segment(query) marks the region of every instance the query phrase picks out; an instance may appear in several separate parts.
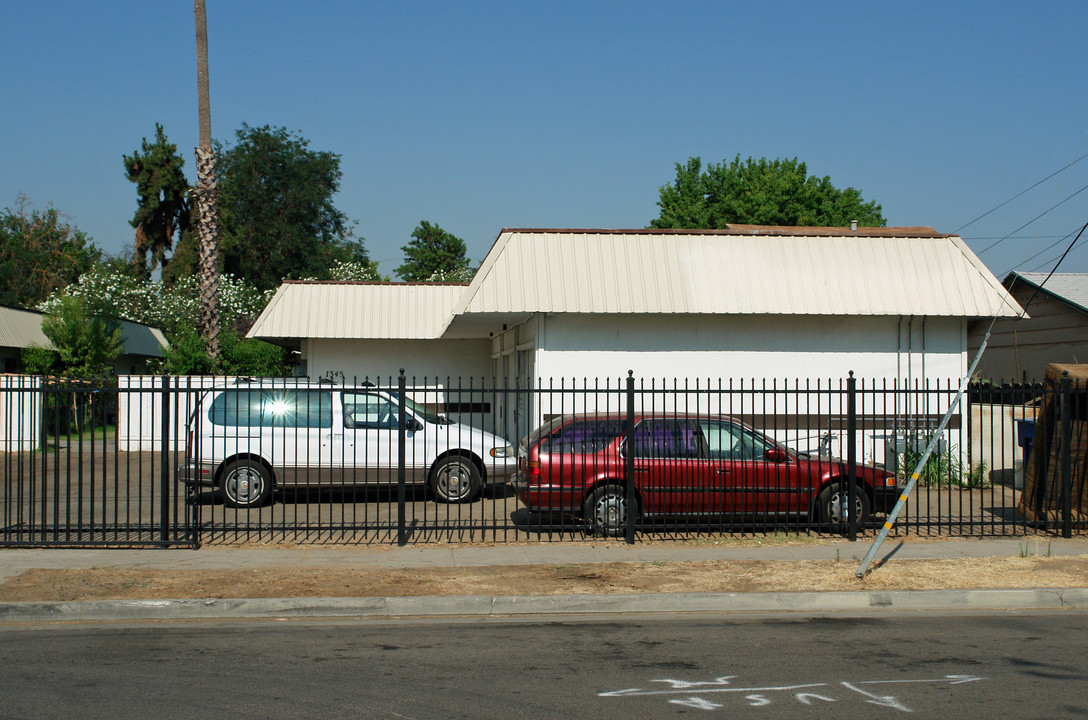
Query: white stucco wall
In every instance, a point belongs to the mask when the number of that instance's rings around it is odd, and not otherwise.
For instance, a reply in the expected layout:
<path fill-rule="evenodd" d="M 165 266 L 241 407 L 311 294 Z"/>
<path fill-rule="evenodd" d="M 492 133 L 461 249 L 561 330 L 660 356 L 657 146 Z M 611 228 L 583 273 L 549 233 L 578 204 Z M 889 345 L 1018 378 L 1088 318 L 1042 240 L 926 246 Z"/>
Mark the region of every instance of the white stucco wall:
<path fill-rule="evenodd" d="M 798 418 L 845 414 L 844 394 L 838 392 L 852 370 L 861 392 L 858 413 L 898 418 L 889 425 L 920 427 L 909 432 L 913 439 L 947 409 L 950 393 L 920 393 L 909 396 L 892 392 L 866 393 L 866 389 L 904 386 L 924 388 L 927 381 L 945 391 L 955 387 L 966 371 L 966 322 L 960 319 L 858 317 L 844 318 L 788 316 L 631 316 L 612 318 L 600 316 L 554 315 L 538 320 L 536 335 L 535 380 L 545 387 L 604 387 L 607 378 L 609 391 L 590 394 L 542 395 L 530 422 L 539 422 L 551 414 L 597 409 L 623 410 L 621 390 L 630 369 L 635 374 L 638 408 L 750 416 L 762 414 Z M 844 433 L 808 427 L 775 430 L 759 428 L 797 449 L 815 450 L 823 439 L 835 455 L 845 455 Z M 886 428 L 863 430 L 856 453 L 860 461 L 888 462 L 887 450 L 908 441 Z M 963 446 L 957 429 L 946 435 L 946 445 Z M 644 392 L 649 389 L 671 391 L 686 388 L 699 392 Z M 771 387 L 790 392 L 761 393 Z"/>
<path fill-rule="evenodd" d="M 843 318 L 796 316 L 630 316 L 621 317 L 558 315 L 546 317 L 537 338 L 536 374 L 541 378 L 625 377 L 633 369 L 636 378 L 741 379 L 839 379 L 853 371 L 856 378 L 959 378 L 967 371 L 965 322 L 959 319 L 856 317 Z"/>
<path fill-rule="evenodd" d="M 0 379 L 0 451 L 5 453 L 36 449 L 40 448 L 43 397 L 39 390 L 41 383 L 40 377 L 20 375 L 2 375 Z"/>
<path fill-rule="evenodd" d="M 392 378 L 394 384 L 401 368 L 404 368 L 410 385 L 414 377 L 419 384 L 446 384 L 449 378 L 455 385 L 458 378 L 464 378 L 466 385 L 470 379 L 480 380 L 491 375 L 490 344 L 489 339 L 445 340 L 363 340 L 314 339 L 302 341 L 302 353 L 307 365 L 307 376 L 315 379 L 334 375 L 347 381 L 370 379 L 375 382 L 387 383 Z"/>
<path fill-rule="evenodd" d="M 303 357 L 306 361 L 306 374 L 313 379 L 328 377 L 348 383 L 369 381 L 381 386 L 395 387 L 401 367 L 405 370 L 409 396 L 416 401 L 425 404 L 455 420 L 490 431 L 496 428 L 495 412 L 501 400 L 501 391 L 496 391 L 491 368 L 490 339 L 433 340 L 304 340 L 302 346 Z"/>

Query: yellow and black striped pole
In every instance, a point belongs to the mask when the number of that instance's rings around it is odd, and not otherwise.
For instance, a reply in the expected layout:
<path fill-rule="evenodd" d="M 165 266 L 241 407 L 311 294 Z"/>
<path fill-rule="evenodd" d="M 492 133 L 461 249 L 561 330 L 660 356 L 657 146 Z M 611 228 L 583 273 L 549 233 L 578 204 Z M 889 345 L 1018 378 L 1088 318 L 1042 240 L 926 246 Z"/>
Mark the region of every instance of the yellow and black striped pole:
<path fill-rule="evenodd" d="M 924 452 L 916 464 L 908 482 L 892 510 L 888 515 L 878 536 L 855 573 L 856 577 L 863 578 L 888 533 L 892 528 L 907 499 L 917 483 L 921 472 L 940 440 L 941 436 L 951 417 L 956 410 L 986 347 L 990 334 L 988 330 L 965 376 L 957 393 L 933 434 Z"/>

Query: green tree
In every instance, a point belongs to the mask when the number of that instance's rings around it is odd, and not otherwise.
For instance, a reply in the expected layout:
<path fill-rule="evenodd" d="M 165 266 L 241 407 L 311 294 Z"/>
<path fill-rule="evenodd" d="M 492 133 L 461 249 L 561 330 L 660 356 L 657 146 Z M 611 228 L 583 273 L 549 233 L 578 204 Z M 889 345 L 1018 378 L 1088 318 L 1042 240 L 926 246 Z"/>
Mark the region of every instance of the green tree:
<path fill-rule="evenodd" d="M 156 123 L 155 141 L 151 143 L 144 137 L 141 149 L 123 157 L 127 179 L 137 185 L 138 207 L 130 223 L 135 229 L 133 262 L 145 276 L 158 267 L 165 268 L 169 260 L 165 254 L 173 249 L 175 235 L 181 236 L 189 232 L 191 209 L 188 200 L 189 185 L 183 173 L 184 160 L 177 152 L 177 147 L 167 140 L 162 126 Z"/>
<path fill-rule="evenodd" d="M 14 208 L 5 208 L 0 214 L 0 304 L 32 308 L 53 292 L 75 281 L 102 258 L 102 254 L 86 234 L 66 222 L 58 211 L 51 207 L 44 211 L 35 210 L 26 196 L 18 195 Z"/>
<path fill-rule="evenodd" d="M 222 354 L 218 371 L 228 375 L 245 375 L 271 377 L 288 375 L 290 369 L 285 348 L 262 341 L 243 337 L 233 327 L 225 327 L 220 334 Z M 168 373 L 180 375 L 202 375 L 215 373 L 216 369 L 207 352 L 206 344 L 193 327 L 187 327 L 182 330 L 164 353 L 164 367 Z"/>
<path fill-rule="evenodd" d="M 24 372 L 31 375 L 50 376 L 56 374 L 58 367 L 58 357 L 56 352 L 51 349 L 32 344 L 20 350 L 21 362 Z"/>
<path fill-rule="evenodd" d="M 163 350 L 163 365 L 165 372 L 174 375 L 205 375 L 213 373 L 213 364 L 208 354 L 205 341 L 193 327 L 189 326 L 180 331 L 171 341 L 169 347 Z"/>
<path fill-rule="evenodd" d="M 119 321 L 115 318 L 92 314 L 89 310 L 87 304 L 82 298 L 69 296 L 63 299 L 51 314 L 44 315 L 42 321 L 42 331 L 51 342 L 57 355 L 57 363 L 61 372 L 71 377 L 90 379 L 104 374 L 120 354 L 123 348 L 123 339 Z"/>
<path fill-rule="evenodd" d="M 887 223 L 878 204 L 864 201 L 859 190 L 851 187 L 841 190 L 833 185 L 829 177 L 808 176 L 806 164 L 795 159 L 769 161 L 765 158 L 741 160 L 739 155 L 730 163 L 708 164 L 704 173 L 700 157 L 689 158 L 686 165 L 676 164 L 676 180 L 660 188 L 659 217 L 651 221 L 651 228 L 717 229 L 731 224 L 846 227 L 855 219 L 861 226 L 882 227 Z"/>
<path fill-rule="evenodd" d="M 218 286 L 219 305 L 224 326 L 219 334 L 221 352 L 218 366 L 213 360 L 206 340 L 197 330 L 201 323 L 201 304 L 199 296 L 199 279 L 194 275 L 183 276 L 171 285 L 158 280 L 132 277 L 131 267 L 110 262 L 97 265 L 69 286 L 55 293 L 37 308 L 43 312 L 63 315 L 65 304 L 76 299 L 90 316 L 117 317 L 156 326 L 163 331 L 171 345 L 164 352 L 164 368 L 174 374 L 212 374 L 218 372 L 230 374 L 279 376 L 289 373 L 289 356 L 284 348 L 244 336 L 275 291 L 260 291 L 244 281 L 229 275 L 221 276 Z M 40 349 L 31 354 L 23 353 L 24 366 L 37 368 L 38 375 L 61 371 L 54 367 L 55 353 L 47 349 Z"/>
<path fill-rule="evenodd" d="M 467 255 L 467 248 L 465 242 L 437 225 L 433 225 L 426 221 L 422 221 L 411 234 L 413 240 L 401 248 L 405 255 L 404 263 L 395 270 L 396 274 L 405 281 L 414 282 L 428 282 L 448 281 L 463 282 L 471 279 L 473 273 Z"/>
<path fill-rule="evenodd" d="M 327 279 L 330 267 L 337 261 L 367 263 L 369 259 L 363 241 L 352 239 L 347 216 L 332 203 L 341 179 L 340 156 L 330 152 L 310 150 L 307 140 L 282 128 L 264 127 L 252 128 L 244 124 L 236 133 L 236 144 L 228 148 L 219 148 L 219 214 L 222 230 L 220 253 L 224 271 L 245 279 L 261 290 L 278 287 L 282 279 L 310 277 Z"/>

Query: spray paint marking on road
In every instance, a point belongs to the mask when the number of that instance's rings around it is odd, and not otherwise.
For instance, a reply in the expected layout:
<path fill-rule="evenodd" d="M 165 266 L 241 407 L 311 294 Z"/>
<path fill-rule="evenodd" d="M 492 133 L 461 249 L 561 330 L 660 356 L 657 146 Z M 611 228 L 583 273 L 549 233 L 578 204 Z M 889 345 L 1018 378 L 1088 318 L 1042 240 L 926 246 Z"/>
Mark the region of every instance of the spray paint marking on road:
<path fill-rule="evenodd" d="M 691 681 L 672 679 L 656 679 L 649 682 L 665 684 L 663 688 L 629 688 L 598 693 L 599 697 L 659 697 L 672 704 L 709 711 L 725 707 L 724 699 L 729 695 L 739 695 L 748 707 L 764 707 L 778 702 L 791 700 L 804 705 L 826 702 L 835 702 L 841 698 L 833 697 L 839 687 L 864 698 L 866 703 L 908 713 L 913 711 L 895 696 L 871 692 L 862 687 L 895 684 L 938 684 L 957 685 L 986 679 L 981 677 L 966 675 L 947 675 L 941 678 L 872 680 L 848 682 L 823 682 L 761 686 L 736 686 L 731 683 L 738 676 L 721 676 L 709 681 Z"/>

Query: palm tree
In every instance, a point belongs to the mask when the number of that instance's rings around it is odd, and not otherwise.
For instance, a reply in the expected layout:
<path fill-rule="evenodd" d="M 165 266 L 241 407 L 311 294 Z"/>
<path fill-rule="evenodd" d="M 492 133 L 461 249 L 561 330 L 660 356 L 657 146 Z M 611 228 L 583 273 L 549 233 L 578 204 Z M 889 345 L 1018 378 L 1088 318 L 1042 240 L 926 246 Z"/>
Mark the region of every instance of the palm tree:
<path fill-rule="evenodd" d="M 199 145 L 196 149 L 197 182 L 194 191 L 198 214 L 197 229 L 199 240 L 199 276 L 201 307 L 201 330 L 213 367 L 218 366 L 220 357 L 219 339 L 218 284 L 218 244 L 217 197 L 218 191 L 215 173 L 215 155 L 211 140 L 205 0 L 195 0 L 198 87 Z"/>

